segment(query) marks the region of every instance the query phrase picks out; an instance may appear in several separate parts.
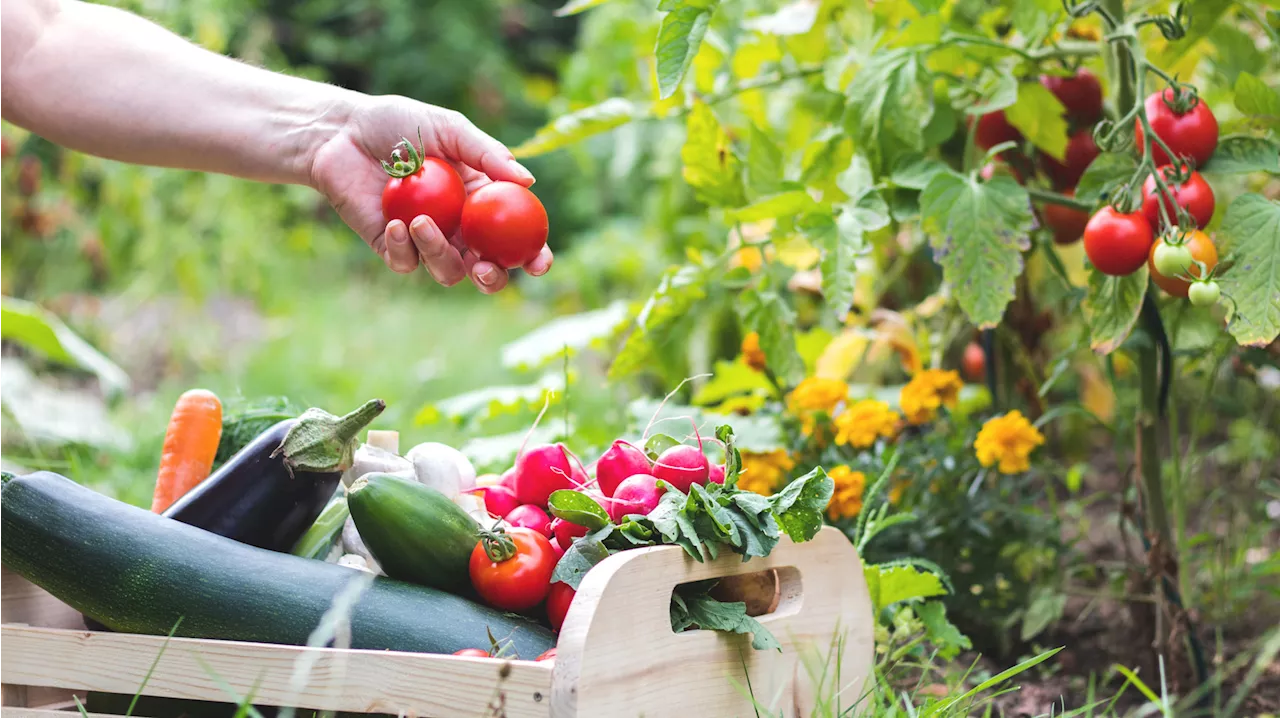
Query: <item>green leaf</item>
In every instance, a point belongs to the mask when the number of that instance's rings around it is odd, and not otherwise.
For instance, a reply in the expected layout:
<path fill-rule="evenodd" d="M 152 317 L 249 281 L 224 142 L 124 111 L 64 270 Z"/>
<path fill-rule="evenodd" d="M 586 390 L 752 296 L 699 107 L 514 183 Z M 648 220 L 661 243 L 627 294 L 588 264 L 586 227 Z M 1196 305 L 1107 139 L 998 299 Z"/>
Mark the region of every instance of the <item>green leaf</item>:
<path fill-rule="evenodd" d="M 1242 72 L 1237 78 L 1234 90 L 1236 108 L 1251 119 L 1273 128 L 1280 128 L 1280 90 L 1272 87 L 1250 73 Z"/>
<path fill-rule="evenodd" d="M 1234 264 L 1217 278 L 1224 294 L 1234 302 L 1235 308 L 1227 328 L 1240 345 L 1263 347 L 1275 340 L 1280 331 L 1280 201 L 1270 200 L 1258 194 L 1242 194 L 1230 203 L 1218 235 L 1222 241 L 1222 249 L 1232 257 Z"/>
<path fill-rule="evenodd" d="M 602 541 L 614 531 L 612 525 L 607 525 L 603 528 L 589 533 L 575 540 L 558 562 L 553 572 L 552 582 L 564 582 L 576 591 L 579 587 L 583 578 L 591 568 L 608 557 L 609 552 Z"/>
<path fill-rule="evenodd" d="M 564 17 L 576 14 L 603 4 L 610 0 L 570 0 L 554 12 L 554 15 L 558 17 Z"/>
<path fill-rule="evenodd" d="M 757 650 L 774 650 L 781 651 L 781 646 L 771 632 L 755 619 L 747 615 L 745 602 L 722 602 L 710 597 L 704 588 L 696 591 L 683 591 L 682 600 L 684 609 L 687 613 L 687 622 L 673 620 L 673 631 L 679 625 L 689 626 L 694 625 L 706 630 L 713 630 L 748 635 L 752 635 L 752 647 Z"/>
<path fill-rule="evenodd" d="M 918 190 L 923 190 L 935 176 L 947 170 L 947 166 L 940 160 L 931 156 L 905 155 L 897 159 L 890 175 L 889 181 L 896 186 Z"/>
<path fill-rule="evenodd" d="M 700 406 L 715 405 L 737 396 L 770 390 L 771 386 L 763 373 L 755 370 L 740 360 L 731 362 L 721 360 L 716 363 L 712 378 L 702 385 L 691 399 L 694 404 Z"/>
<path fill-rule="evenodd" d="M 1101 153 L 1088 167 L 1077 184 L 1075 192 L 1076 199 L 1091 202 L 1107 201 L 1120 185 L 1128 181 L 1137 169 L 1136 159 L 1126 153 Z"/>
<path fill-rule="evenodd" d="M 1060 21 L 1064 13 L 1061 3 L 1057 0 L 1020 0 L 1012 4 L 1010 19 L 1015 29 L 1024 37 L 1043 37 L 1053 28 L 1054 24 Z"/>
<path fill-rule="evenodd" d="M 609 131 L 644 115 L 631 101 L 615 97 L 593 106 L 583 108 L 557 118 L 537 131 L 534 136 L 511 150 L 516 158 L 528 158 L 548 153 L 576 143 L 586 138 Z"/>
<path fill-rule="evenodd" d="M 879 160 L 891 153 L 893 148 L 921 151 L 925 148 L 924 130 L 935 113 L 932 89 L 918 52 L 908 47 L 874 53 L 859 71 L 845 92 L 849 99 L 844 122 L 858 147 L 866 151 L 880 149 Z M 890 153 L 885 151 L 885 145 L 889 146 Z"/>
<path fill-rule="evenodd" d="M 1065 107 L 1046 87 L 1038 82 L 1024 82 L 1019 84 L 1017 101 L 1005 110 L 1007 120 L 1038 148 L 1060 161 L 1063 161 L 1068 137 L 1068 126 L 1064 115 Z"/>
<path fill-rule="evenodd" d="M 687 122 L 687 139 L 681 151 L 684 180 L 693 187 L 701 200 L 715 206 L 737 207 L 743 203 L 743 188 L 741 163 L 734 152 L 726 133 L 707 104 L 697 100 L 691 109 Z"/>
<path fill-rule="evenodd" d="M 963 650 L 968 650 L 972 648 L 971 640 L 946 618 L 946 605 L 940 601 L 929 601 L 914 607 L 914 611 L 925 627 L 927 639 L 938 649 L 939 656 L 945 660 L 952 660 Z"/>
<path fill-rule="evenodd" d="M 997 71 L 992 73 L 984 74 L 981 89 L 981 100 L 975 103 L 966 109 L 966 114 L 975 116 L 1007 108 L 1017 102 L 1019 85 L 1018 80 L 1015 76 L 1006 71 Z"/>
<path fill-rule="evenodd" d="M 748 151 L 746 171 L 747 185 L 753 196 L 758 197 L 776 194 L 780 191 L 782 182 L 785 176 L 783 152 L 768 135 L 752 124 L 750 128 L 750 141 Z"/>
<path fill-rule="evenodd" d="M 675 438 L 665 434 L 654 434 L 647 439 L 644 448 L 645 453 L 652 459 L 655 459 L 667 450 L 682 443 L 682 442 Z"/>
<path fill-rule="evenodd" d="M 800 223 L 800 228 L 810 241 L 822 251 L 821 271 L 823 293 L 828 306 L 834 310 L 837 318 L 843 322 L 854 300 L 857 258 L 865 247 L 861 230 L 854 222 L 846 222 L 838 225 L 830 215 L 815 214 L 804 217 Z"/>
<path fill-rule="evenodd" d="M 864 570 L 872 600 L 877 612 L 900 601 L 928 598 L 947 594 L 946 589 L 941 577 L 934 573 L 909 564 L 865 564 Z"/>
<path fill-rule="evenodd" d="M 655 51 L 657 62 L 656 68 L 661 99 L 667 99 L 677 90 L 700 47 L 709 24 L 714 7 L 704 7 L 678 0 L 674 2 L 664 2 L 659 9 L 670 10 L 663 18 L 659 31 Z"/>
<path fill-rule="evenodd" d="M 1242 174 L 1254 172 L 1267 172 L 1271 174 L 1280 174 L 1280 145 L 1271 139 L 1248 136 L 1233 136 L 1224 138 L 1218 144 L 1209 162 L 1199 169 L 1206 174 Z"/>
<path fill-rule="evenodd" d="M 774 292 L 761 292 L 754 289 L 747 289 L 739 296 L 737 309 L 745 330 L 758 332 L 760 340 L 760 346 L 775 374 L 785 382 L 798 381 L 804 372 L 803 362 L 797 350 L 793 329 L 795 325 L 795 314 L 791 307 Z"/>
<path fill-rule="evenodd" d="M 439 423 L 443 418 L 459 425 L 485 421 L 501 415 L 518 413 L 526 409 L 539 407 L 547 400 L 547 396 L 564 390 L 564 376 L 560 373 L 551 372 L 541 377 L 534 383 L 526 385 L 489 386 L 426 404 L 415 415 L 415 424 L 420 426 Z"/>
<path fill-rule="evenodd" d="M 710 496 L 707 489 L 702 485 L 695 483 L 690 485 L 689 495 L 694 505 L 700 509 L 702 514 L 708 518 L 714 530 L 713 534 L 704 538 L 725 543 L 736 549 L 741 549 L 743 538 L 728 511 Z M 717 485 L 716 492 L 720 491 Z"/>
<path fill-rule="evenodd" d="M 784 6 L 772 14 L 753 17 L 742 22 L 743 27 L 757 32 L 779 36 L 791 36 L 804 34 L 812 30 L 822 4 L 811 0 L 798 0 Z"/>
<path fill-rule="evenodd" d="M 1088 291 L 1083 307 L 1086 321 L 1090 329 L 1092 350 L 1101 354 L 1108 354 L 1116 350 L 1129 335 L 1138 318 L 1148 282 L 1148 269 L 1144 263 L 1136 273 L 1122 277 L 1109 276 L 1097 271 L 1090 272 Z"/>
<path fill-rule="evenodd" d="M 812 539 L 823 525 L 823 516 L 834 492 L 834 483 L 821 467 L 816 467 L 806 475 L 793 481 L 769 499 L 775 516 L 782 530 L 795 542 L 803 542 Z"/>
<path fill-rule="evenodd" d="M 674 328 L 682 320 L 687 318 L 706 297 L 706 278 L 700 268 L 686 265 L 669 271 L 663 278 L 636 318 L 635 326 L 609 369 L 609 377 L 615 379 L 635 374 L 655 361 L 659 350 L 670 339 Z"/>
<path fill-rule="evenodd" d="M 945 172 L 934 177 L 920 197 L 923 228 L 928 235 L 936 261 L 943 267 L 943 275 L 970 320 L 981 328 L 992 328 L 998 324 L 1008 304 L 1015 297 L 1015 282 L 1023 267 L 1022 251 L 1029 247 L 1029 234 L 1032 223 L 1031 207 L 1026 190 L 1009 177 L 1000 176 L 981 184 L 975 176 Z"/>
<path fill-rule="evenodd" d="M 627 303 L 619 299 L 606 307 L 576 314 L 560 316 L 502 347 L 501 354 L 503 367 L 528 370 L 541 368 L 553 359 L 562 358 L 565 350 L 578 351 L 586 349 L 615 335 L 629 319 Z"/>
<path fill-rule="evenodd" d="M 735 444 L 733 429 L 727 425 L 722 425 L 716 428 L 716 438 L 724 445 L 725 455 L 725 477 L 724 486 L 728 488 L 735 487 L 737 478 L 741 470 L 741 456 Z"/>
<path fill-rule="evenodd" d="M 555 516 L 563 520 L 586 528 L 591 531 L 599 530 L 608 525 L 610 521 L 607 511 L 588 495 L 579 491 L 567 490 L 556 490 L 549 496 L 549 510 Z"/>
<path fill-rule="evenodd" d="M 1021 631 L 1021 641 L 1029 641 L 1037 636 L 1050 626 L 1062 618 L 1066 605 L 1066 595 L 1049 586 L 1040 586 L 1034 589 L 1030 603 L 1022 620 Z"/>
<path fill-rule="evenodd" d="M 130 385 L 130 378 L 120 367 L 98 351 L 51 313 L 32 303 L 11 297 L 0 297 L 0 338 L 19 344 L 35 353 L 55 362 L 85 370 L 96 376 L 107 394 L 116 394 L 127 390 Z"/>
<path fill-rule="evenodd" d="M 870 165 L 864 154 L 853 154 L 849 166 L 837 176 L 836 181 L 837 185 L 851 200 L 855 200 L 874 189 L 874 176 Z"/>
<path fill-rule="evenodd" d="M 768 219 L 793 216 L 813 209 L 817 204 L 809 194 L 802 190 L 794 190 L 760 198 L 751 204 L 736 210 L 732 210 L 726 213 L 726 221 L 748 223 Z"/>

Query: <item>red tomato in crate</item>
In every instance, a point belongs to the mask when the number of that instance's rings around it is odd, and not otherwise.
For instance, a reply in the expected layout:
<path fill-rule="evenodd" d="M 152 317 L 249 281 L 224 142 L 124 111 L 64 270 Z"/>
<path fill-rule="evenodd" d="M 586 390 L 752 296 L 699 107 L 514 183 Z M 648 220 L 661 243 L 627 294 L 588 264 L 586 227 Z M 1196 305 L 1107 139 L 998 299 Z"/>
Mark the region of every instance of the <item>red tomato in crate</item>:
<path fill-rule="evenodd" d="M 510 554 L 501 560 L 489 556 L 485 548 L 490 538 L 481 539 L 473 550 L 469 565 L 469 571 L 473 586 L 485 602 L 494 608 L 516 612 L 534 608 L 546 598 L 551 584 L 550 580 L 558 558 L 549 540 L 542 534 L 526 528 L 514 527 L 505 533 L 506 542 L 500 536 L 496 541 Z"/>

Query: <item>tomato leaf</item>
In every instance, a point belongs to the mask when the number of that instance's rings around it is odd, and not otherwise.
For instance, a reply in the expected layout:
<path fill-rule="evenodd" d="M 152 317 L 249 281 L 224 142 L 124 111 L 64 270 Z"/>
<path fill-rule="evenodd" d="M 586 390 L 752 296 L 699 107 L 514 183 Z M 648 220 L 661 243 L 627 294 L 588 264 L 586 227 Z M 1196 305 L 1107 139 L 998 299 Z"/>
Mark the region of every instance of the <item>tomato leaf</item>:
<path fill-rule="evenodd" d="M 610 1 L 608 0 L 570 0 L 554 12 L 554 16 L 561 17 L 572 16 Z"/>
<path fill-rule="evenodd" d="M 1017 101 L 1005 110 L 1007 120 L 1038 148 L 1058 160 L 1063 161 L 1068 138 L 1068 125 L 1064 117 L 1065 107 L 1050 90 L 1038 82 L 1024 82 L 1019 84 Z"/>
<path fill-rule="evenodd" d="M 708 6 L 682 0 L 663 0 L 658 9 L 669 11 L 663 18 L 658 34 L 655 52 L 657 63 L 656 68 L 660 99 L 667 99 L 676 91 L 699 49 L 709 25 L 714 5 Z"/>
<path fill-rule="evenodd" d="M 1280 129 L 1280 91 L 1250 73 L 1243 72 L 1237 77 L 1234 89 L 1236 108 L 1252 120 L 1272 128 Z"/>
<path fill-rule="evenodd" d="M 800 228 L 813 244 L 822 250 L 821 268 L 823 293 L 828 306 L 832 308 L 841 322 L 846 317 L 854 299 L 856 274 L 856 261 L 865 246 L 861 229 L 855 222 L 848 221 L 838 224 L 830 215 L 814 214 L 801 219 Z"/>
<path fill-rule="evenodd" d="M 706 297 L 706 279 L 702 271 L 697 267 L 687 265 L 669 271 L 663 278 L 636 318 L 634 328 L 608 370 L 610 378 L 619 378 L 637 373 L 655 360 L 658 350 L 669 340 L 674 329 L 681 321 L 689 317 L 693 311 Z"/>
<path fill-rule="evenodd" d="M 611 535 L 615 528 L 611 524 L 577 538 L 557 563 L 551 579 L 553 583 L 564 582 L 577 591 L 583 578 L 591 568 L 608 557 L 609 551 L 602 541 Z"/>
<path fill-rule="evenodd" d="M 1148 282 L 1148 268 L 1144 263 L 1137 271 L 1130 275 L 1122 277 L 1109 276 L 1097 271 L 1090 272 L 1087 294 L 1083 307 L 1086 321 L 1090 329 L 1092 350 L 1101 354 L 1108 354 L 1116 350 L 1129 335 L 1138 319 Z"/>
<path fill-rule="evenodd" d="M 785 177 L 785 164 L 781 149 L 768 135 L 752 124 L 750 128 L 750 139 L 746 167 L 746 179 L 748 188 L 752 194 L 757 197 L 772 195 L 780 191 L 782 182 Z"/>
<path fill-rule="evenodd" d="M 684 180 L 693 187 L 701 200 L 715 206 L 737 207 L 743 203 L 743 188 L 741 163 L 735 154 L 726 133 L 707 104 L 699 101 L 694 103 L 687 121 L 687 139 L 681 151 Z"/>
<path fill-rule="evenodd" d="M 906 155 L 901 157 L 896 161 L 889 178 L 890 182 L 899 187 L 921 190 L 925 189 L 933 178 L 947 169 L 945 163 L 934 157 L 915 155 Z"/>
<path fill-rule="evenodd" d="M 1092 202 L 1108 201 L 1119 186 L 1128 181 L 1138 167 L 1133 157 L 1126 153 L 1101 153 L 1088 167 L 1077 184 L 1075 192 L 1075 199 Z"/>
<path fill-rule="evenodd" d="M 549 510 L 556 517 L 577 525 L 583 526 L 592 531 L 601 529 L 608 525 L 610 521 L 607 511 L 589 496 L 578 491 L 568 490 L 557 490 L 549 496 Z"/>
<path fill-rule="evenodd" d="M 795 324 L 795 314 L 792 308 L 774 292 L 762 292 L 749 288 L 740 294 L 737 308 L 745 330 L 757 332 L 760 339 L 760 346 L 772 370 L 784 382 L 798 381 L 804 372 L 803 361 L 797 351 L 793 328 Z"/>
<path fill-rule="evenodd" d="M 781 651 L 781 646 L 771 632 L 754 618 L 747 615 L 745 602 L 722 602 L 710 597 L 710 584 L 694 584 L 676 589 L 681 600 L 672 602 L 671 620 L 673 631 L 679 632 L 693 626 L 708 630 L 736 633 L 752 636 L 752 647 L 757 650 L 772 650 Z"/>
<path fill-rule="evenodd" d="M 925 147 L 925 130 L 934 114 L 934 102 L 932 88 L 918 52 L 907 47 L 877 53 L 871 56 L 855 76 L 846 91 L 848 102 L 843 122 L 859 148 L 866 152 L 878 150 L 879 154 L 872 159 L 880 163 L 899 150 L 922 151 Z"/>
<path fill-rule="evenodd" d="M 1032 217 L 1028 194 L 1012 178 L 1000 176 L 981 184 L 974 175 L 963 176 L 949 171 L 936 175 L 920 196 L 922 226 L 929 237 L 936 261 L 942 266 L 944 276 L 970 320 L 981 328 L 992 328 L 999 322 L 1008 304 L 1015 297 L 1015 281 L 1023 266 L 1022 251 L 1028 248 Z"/>
<path fill-rule="evenodd" d="M 1242 174 L 1261 171 L 1280 175 L 1280 145 L 1271 139 L 1249 136 L 1233 136 L 1221 139 L 1208 163 L 1199 170 L 1206 174 Z"/>
<path fill-rule="evenodd" d="M 578 142 L 586 138 L 612 130 L 644 115 L 633 103 L 625 99 L 614 97 L 598 104 L 583 108 L 557 118 L 537 131 L 534 136 L 511 150 L 516 158 L 526 158 L 545 154 Z"/>
<path fill-rule="evenodd" d="M 781 193 L 761 198 L 749 205 L 726 213 L 726 219 L 730 222 L 742 222 L 747 223 L 776 218 L 793 216 L 813 209 L 817 204 L 807 192 L 800 190 Z"/>
<path fill-rule="evenodd" d="M 834 483 L 821 467 L 816 467 L 806 475 L 793 481 L 769 499 L 775 516 L 781 528 L 793 541 L 802 542 L 812 539 L 823 524 L 823 515 L 834 492 Z"/>
<path fill-rule="evenodd" d="M 1271 343 L 1280 333 L 1280 249 L 1280 201 L 1270 200 L 1257 193 L 1239 195 L 1228 207 L 1219 235 L 1222 239 L 1222 250 L 1232 258 L 1234 264 L 1222 273 L 1218 280 L 1224 293 L 1236 305 L 1227 328 L 1240 345 L 1261 347 Z"/>

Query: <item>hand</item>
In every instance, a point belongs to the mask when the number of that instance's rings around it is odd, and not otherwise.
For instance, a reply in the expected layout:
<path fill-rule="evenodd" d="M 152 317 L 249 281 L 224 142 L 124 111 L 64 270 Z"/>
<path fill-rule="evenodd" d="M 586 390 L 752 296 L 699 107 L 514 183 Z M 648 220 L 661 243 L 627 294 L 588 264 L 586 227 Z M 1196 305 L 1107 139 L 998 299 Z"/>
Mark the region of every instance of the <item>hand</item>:
<path fill-rule="evenodd" d="M 385 221 L 380 196 L 388 178 L 380 163 L 403 137 L 415 139 L 420 128 L 424 154 L 448 160 L 458 171 L 469 193 L 492 181 L 508 181 L 529 187 L 535 178 L 515 160 L 509 150 L 458 113 L 397 96 L 358 96 L 340 130 L 316 150 L 310 169 L 311 184 L 326 197 L 344 221 L 365 240 L 394 272 L 410 273 L 423 263 L 435 281 L 449 287 L 468 277 L 485 294 L 502 290 L 509 280 L 506 269 L 478 258 L 465 247 L 458 235 L 445 238 L 433 221 L 424 214 L 414 219 L 407 228 L 401 220 Z M 531 275 L 541 276 L 550 269 L 553 254 L 545 246 L 539 256 L 523 268 Z"/>

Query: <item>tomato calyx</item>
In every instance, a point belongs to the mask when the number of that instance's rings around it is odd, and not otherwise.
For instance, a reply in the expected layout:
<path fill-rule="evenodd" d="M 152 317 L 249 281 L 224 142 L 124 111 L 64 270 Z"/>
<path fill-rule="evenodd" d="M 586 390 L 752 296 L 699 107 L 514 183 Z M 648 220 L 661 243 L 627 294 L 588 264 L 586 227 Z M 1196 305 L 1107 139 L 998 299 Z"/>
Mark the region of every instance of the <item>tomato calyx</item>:
<path fill-rule="evenodd" d="M 381 160 L 381 164 L 384 170 L 391 178 L 403 178 L 413 175 L 423 167 L 424 155 L 408 138 L 403 138 L 394 148 L 391 154 L 392 161 Z M 419 145 L 423 144 L 420 127 L 418 133 Z"/>
<path fill-rule="evenodd" d="M 1175 82 L 1170 83 L 1170 92 L 1161 93 L 1161 98 L 1164 104 L 1177 116 L 1182 116 L 1191 112 L 1199 105 L 1200 99 L 1194 87 Z"/>
<path fill-rule="evenodd" d="M 517 549 L 514 541 L 501 527 L 493 530 L 484 530 L 480 532 L 480 542 L 487 557 L 495 563 L 502 563 L 511 559 L 516 555 Z"/>

